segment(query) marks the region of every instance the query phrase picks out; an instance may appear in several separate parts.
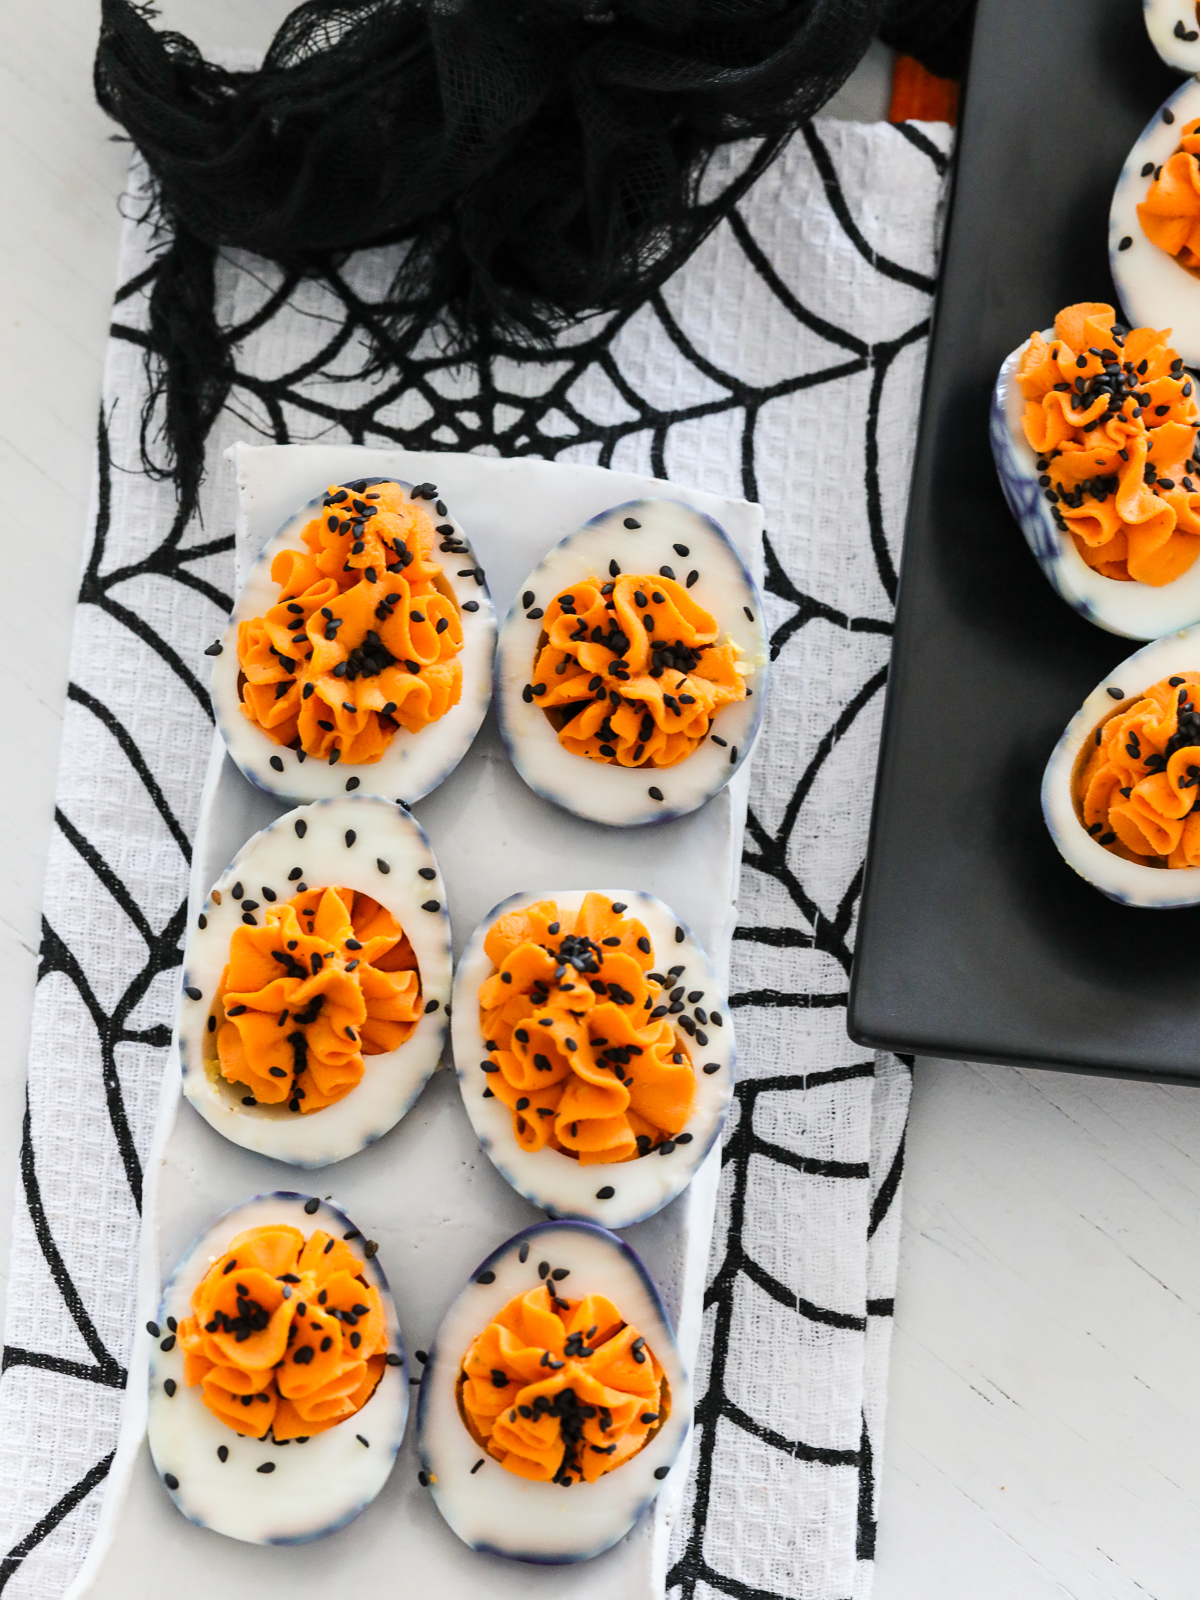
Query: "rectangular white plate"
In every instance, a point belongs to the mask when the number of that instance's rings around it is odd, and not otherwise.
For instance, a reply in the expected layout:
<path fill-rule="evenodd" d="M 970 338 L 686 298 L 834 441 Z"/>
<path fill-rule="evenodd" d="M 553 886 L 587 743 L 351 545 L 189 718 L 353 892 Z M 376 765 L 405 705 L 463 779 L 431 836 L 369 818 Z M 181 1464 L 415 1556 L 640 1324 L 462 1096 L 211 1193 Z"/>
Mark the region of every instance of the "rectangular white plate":
<path fill-rule="evenodd" d="M 116 1455 L 94 1544 L 67 1600 L 160 1600 L 166 1586 L 174 1600 L 248 1600 L 304 1583 L 343 1593 L 395 1591 L 447 1600 L 514 1600 L 569 1589 L 580 1600 L 656 1600 L 664 1591 L 669 1532 L 683 1493 L 687 1462 L 681 1459 L 651 1512 L 611 1552 L 567 1572 L 478 1555 L 457 1541 L 418 1482 L 413 1419 L 388 1485 L 358 1520 L 323 1541 L 294 1547 L 252 1547 L 194 1527 L 177 1513 L 158 1480 L 144 1442 L 148 1337 L 142 1325 L 157 1308 L 161 1283 L 199 1230 L 232 1204 L 269 1189 L 297 1189 L 333 1198 L 378 1245 L 409 1352 L 427 1347 L 448 1304 L 480 1261 L 498 1244 L 540 1215 L 501 1179 L 477 1145 L 447 1062 L 391 1134 L 345 1162 L 308 1174 L 227 1143 L 181 1100 L 179 1061 L 173 1048 L 167 1063 L 147 1185 L 140 1264 L 139 1322 Z M 693 815 L 651 828 L 612 830 L 572 817 L 534 795 L 515 774 L 490 714 L 471 750 L 445 784 L 412 808 L 431 838 L 446 885 L 456 953 L 484 914 L 512 892 L 597 887 L 648 889 L 677 910 L 704 943 L 723 982 L 727 982 L 750 763 L 719 796 Z M 761 508 L 652 479 L 586 466 L 344 446 L 238 447 L 230 452 L 238 483 L 238 582 L 259 550 L 297 507 L 332 483 L 367 475 L 435 482 L 468 535 L 502 619 L 530 570 L 559 539 L 612 505 L 657 494 L 684 500 L 721 523 L 758 581 L 762 572 Z M 624 1231 L 658 1285 L 689 1367 L 697 1350 L 719 1171 L 719 1150 L 714 1150 L 687 1191 L 657 1216 Z M 192 867 L 191 924 L 211 884 L 248 837 L 288 808 L 250 786 L 228 759 L 218 736 L 206 781 Z"/>

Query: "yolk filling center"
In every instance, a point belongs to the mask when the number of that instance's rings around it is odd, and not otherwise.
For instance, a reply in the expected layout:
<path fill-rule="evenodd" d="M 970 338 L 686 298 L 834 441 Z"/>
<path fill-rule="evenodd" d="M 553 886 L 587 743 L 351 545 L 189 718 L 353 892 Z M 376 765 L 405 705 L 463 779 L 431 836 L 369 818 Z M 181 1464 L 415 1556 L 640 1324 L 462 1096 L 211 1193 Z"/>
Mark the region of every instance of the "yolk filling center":
<path fill-rule="evenodd" d="M 202 1387 L 202 1400 L 215 1417 L 239 1434 L 262 1439 L 270 1431 L 278 1443 L 327 1431 L 363 1408 L 383 1375 L 387 1348 L 386 1320 L 379 1291 L 364 1280 L 363 1263 L 349 1246 L 318 1229 L 307 1239 L 297 1228 L 268 1224 L 240 1234 L 209 1269 L 191 1296 L 192 1314 L 179 1322 L 178 1341 L 184 1356 L 184 1383 Z"/>
<path fill-rule="evenodd" d="M 646 1341 L 605 1296 L 590 1294 L 578 1300 L 564 1299 L 545 1284 L 509 1301 L 469 1346 L 457 1384 L 460 1413 L 473 1438 L 509 1471 L 525 1478 L 568 1486 L 580 1480 L 591 1483 L 635 1456 L 661 1427 L 670 1411 L 669 1384 Z"/>
<path fill-rule="evenodd" d="M 1195 707 L 1200 694 L 1200 673 L 1186 672 L 1161 681 L 1114 711 L 1093 733 L 1077 762 L 1073 796 L 1082 825 L 1101 845 L 1121 858 L 1156 867 L 1179 868 L 1200 866 L 1200 713 Z"/>
<path fill-rule="evenodd" d="M 1137 207 L 1137 215 L 1144 233 L 1151 242 L 1175 258 L 1180 265 L 1193 274 L 1200 272 L 1200 119 L 1195 119 L 1183 125 L 1179 147 L 1155 173 L 1144 200 Z"/>
<path fill-rule="evenodd" d="M 524 693 L 548 715 L 565 749 L 593 760 L 633 767 L 667 768 L 687 758 L 707 736 L 719 708 L 746 698 L 735 645 L 728 637 L 720 641 L 716 619 L 692 600 L 684 586 L 668 578 L 625 574 L 605 582 L 593 577 L 564 590 L 546 607 L 544 627 L 533 665 L 533 680 Z"/>
<path fill-rule="evenodd" d="M 498 971 L 479 986 L 480 1023 L 487 1050 L 488 1089 L 512 1111 L 515 1136 L 522 1149 L 533 1153 L 547 1146 L 590 1165 L 632 1160 L 681 1135 L 695 1100 L 696 1081 L 687 1046 L 670 1021 L 672 1001 L 664 992 L 674 980 L 652 972 L 654 949 L 642 923 L 620 915 L 626 907 L 589 892 L 579 912 L 561 911 L 551 900 L 502 915 L 490 928 L 483 947 Z"/>
<path fill-rule="evenodd" d="M 241 710 L 275 742 L 326 761 L 360 764 L 378 762 L 400 726 L 414 734 L 441 717 L 460 700 L 462 631 L 459 609 L 432 552 L 438 530 L 428 509 L 393 483 L 380 483 L 358 494 L 332 485 L 325 498 L 325 511 L 302 530 L 307 551 L 281 550 L 272 563 L 271 579 L 280 585 L 279 599 L 265 615 L 238 625 Z"/>
<path fill-rule="evenodd" d="M 1200 554 L 1200 463 L 1194 458 L 1198 409 L 1191 378 L 1167 341 L 1171 330 L 1135 329 L 1122 336 L 1114 327 L 1115 313 L 1109 305 L 1085 303 L 1065 308 L 1056 319 L 1053 341 L 1033 333 L 1016 376 L 1025 400 L 1023 430 L 1038 459 L 1039 484 L 1059 530 L 1070 536 L 1083 561 L 1106 578 L 1163 586 L 1184 574 Z"/>
<path fill-rule="evenodd" d="M 228 1082 L 245 1085 L 251 1092 L 244 1103 L 287 1104 L 290 1111 L 308 1113 L 325 1108 L 349 1093 L 364 1076 L 364 1056 L 394 1051 L 409 1038 L 423 1012 L 418 964 L 411 944 L 393 914 L 369 896 L 346 888 L 315 888 L 266 910 L 263 926 L 236 928 L 208 1027 L 215 1040 L 215 1067 Z"/>

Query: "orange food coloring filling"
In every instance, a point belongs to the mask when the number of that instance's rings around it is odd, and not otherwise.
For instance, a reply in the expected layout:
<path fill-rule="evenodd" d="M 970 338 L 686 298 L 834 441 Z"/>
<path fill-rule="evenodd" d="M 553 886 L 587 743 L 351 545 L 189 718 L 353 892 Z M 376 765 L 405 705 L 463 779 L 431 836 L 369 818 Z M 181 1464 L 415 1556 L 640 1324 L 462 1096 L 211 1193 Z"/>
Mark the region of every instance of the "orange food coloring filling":
<path fill-rule="evenodd" d="M 509 1471 L 524 1478 L 567 1485 L 582 1480 L 590 1484 L 636 1455 L 665 1422 L 670 1406 L 669 1386 L 659 1363 L 641 1335 L 605 1296 L 590 1294 L 573 1301 L 544 1284 L 510 1301 L 474 1340 L 464 1359 L 458 1390 L 460 1412 L 473 1438 Z"/>
<path fill-rule="evenodd" d="M 1182 125 L 1180 146 L 1158 170 L 1143 202 L 1137 206 L 1137 215 L 1144 233 L 1154 244 L 1175 258 L 1180 264 L 1193 273 L 1200 271 L 1200 161 L 1200 118 Z"/>
<path fill-rule="evenodd" d="M 1016 374 L 1025 400 L 1023 430 L 1038 459 L 1038 470 L 1058 528 L 1069 534 L 1085 563 L 1106 577 L 1161 586 L 1181 576 L 1200 555 L 1200 469 L 1193 457 L 1199 408 L 1182 361 L 1167 342 L 1171 330 L 1135 329 L 1123 336 L 1113 329 L 1115 313 L 1109 305 L 1082 303 L 1059 312 L 1051 342 L 1034 332 Z"/>
<path fill-rule="evenodd" d="M 392 913 L 365 894 L 341 887 L 309 889 L 287 902 L 266 908 L 263 926 L 241 926 L 234 932 L 208 1030 L 215 1040 L 217 1066 L 228 1082 L 246 1085 L 254 1102 L 288 1105 L 290 1110 L 307 1114 L 332 1104 L 354 1089 L 364 1074 L 364 1056 L 395 1050 L 408 1039 L 422 1014 L 420 974 L 411 944 Z"/>
<path fill-rule="evenodd" d="M 592 576 L 561 591 L 548 606 L 526 699 L 535 699 L 555 727 L 563 748 L 596 761 L 632 767 L 666 768 L 684 760 L 704 740 L 720 707 L 746 698 L 746 687 L 737 669 L 737 650 L 728 638 L 721 642 L 716 619 L 692 600 L 685 586 L 661 576 L 624 574 L 606 582 Z"/>
<path fill-rule="evenodd" d="M 1076 766 L 1074 799 L 1082 824 L 1101 845 L 1120 857 L 1154 867 L 1182 868 L 1200 864 L 1200 766 L 1200 673 L 1185 672 L 1161 681 L 1114 711 L 1096 730 L 1087 743 Z"/>
<path fill-rule="evenodd" d="M 307 551 L 282 550 L 274 559 L 270 578 L 279 585 L 279 599 L 265 615 L 238 625 L 241 709 L 274 742 L 331 763 L 369 764 L 380 760 L 400 726 L 414 734 L 443 716 L 460 699 L 462 630 L 459 609 L 433 551 L 437 526 L 423 503 L 409 500 L 397 483 L 379 483 L 359 494 L 331 485 L 323 512 L 302 530 Z"/>
<path fill-rule="evenodd" d="M 547 1146 L 588 1165 L 628 1161 L 681 1134 L 695 1099 L 695 1076 L 686 1044 L 669 1019 L 663 985 L 651 974 L 655 953 L 644 926 L 602 895 L 588 893 L 579 912 L 561 911 L 551 900 L 502 915 L 490 928 L 483 947 L 498 971 L 479 986 L 480 1023 L 489 1057 L 488 1089 L 512 1111 L 515 1137 L 523 1150 L 535 1152 Z"/>
<path fill-rule="evenodd" d="M 218 1419 L 240 1434 L 261 1439 L 270 1431 L 278 1442 L 324 1432 L 356 1413 L 369 1400 L 384 1371 L 388 1334 L 381 1296 L 362 1276 L 363 1264 L 349 1245 L 318 1229 L 308 1239 L 293 1226 L 265 1225 L 240 1233 L 210 1268 L 191 1295 L 192 1314 L 179 1322 L 178 1341 L 184 1356 L 184 1383 L 202 1388 L 202 1401 Z"/>

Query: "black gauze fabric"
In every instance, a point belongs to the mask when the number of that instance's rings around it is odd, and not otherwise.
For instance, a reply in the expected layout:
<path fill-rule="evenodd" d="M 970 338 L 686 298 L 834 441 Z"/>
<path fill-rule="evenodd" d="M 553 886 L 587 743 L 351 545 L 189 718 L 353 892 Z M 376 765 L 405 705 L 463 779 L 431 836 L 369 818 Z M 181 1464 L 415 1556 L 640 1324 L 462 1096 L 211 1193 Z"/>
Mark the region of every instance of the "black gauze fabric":
<path fill-rule="evenodd" d="M 842 85 L 881 26 L 892 44 L 943 58 L 969 0 L 337 0 L 309 0 L 286 17 L 257 72 L 234 72 L 207 61 L 188 38 L 152 28 L 149 8 L 124 0 L 104 0 L 94 80 L 99 103 L 128 133 L 147 162 L 164 239 L 150 306 L 151 396 L 143 426 L 146 468 L 175 478 L 185 516 L 195 505 L 207 432 L 228 394 L 230 331 L 219 328 L 213 308 L 214 255 L 225 246 L 254 251 L 293 273 L 317 273 L 355 247 L 411 240 L 378 323 L 375 358 L 389 365 L 435 319 L 465 348 L 491 334 L 546 343 L 563 323 L 589 311 L 629 308 L 674 270 L 732 205 L 790 133 Z M 752 166 L 720 194 L 699 199 L 706 160 L 719 144 L 744 137 L 763 141 Z"/>

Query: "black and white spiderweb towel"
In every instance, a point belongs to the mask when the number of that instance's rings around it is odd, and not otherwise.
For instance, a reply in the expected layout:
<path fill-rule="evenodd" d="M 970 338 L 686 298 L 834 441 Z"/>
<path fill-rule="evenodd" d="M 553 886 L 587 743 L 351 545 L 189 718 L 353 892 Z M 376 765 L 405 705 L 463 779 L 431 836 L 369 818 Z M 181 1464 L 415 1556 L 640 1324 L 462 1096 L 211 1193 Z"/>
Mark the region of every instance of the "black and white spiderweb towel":
<path fill-rule="evenodd" d="M 596 318 L 539 355 L 497 346 L 451 363 L 431 332 L 401 352 L 385 380 L 356 378 L 370 306 L 395 266 L 392 252 L 363 252 L 330 284 L 284 282 L 248 258 L 222 264 L 219 301 L 238 369 L 230 402 L 210 441 L 210 464 L 233 439 L 396 443 L 609 464 L 761 501 L 767 517 L 769 613 L 777 671 L 754 775 L 733 977 L 741 1076 L 729 1133 L 698 1386 L 698 1447 L 668 1584 L 671 1596 L 863 1600 L 870 1589 L 908 1075 L 901 1063 L 854 1046 L 845 1035 L 845 1004 L 950 135 L 944 126 L 818 122 L 802 132 L 661 294 L 627 319 Z M 34 1022 L 0 1394 L 0 1585 L 9 1600 L 54 1600 L 66 1590 L 92 1535 L 116 1434 L 131 1330 L 141 1183 L 177 986 L 189 853 L 211 733 L 202 657 L 231 603 L 233 489 L 223 466 L 209 471 L 200 521 L 178 527 L 171 490 L 138 470 L 145 288 L 155 262 L 149 229 L 133 220 L 123 233 L 120 288 L 105 376 L 94 521 L 75 630 Z"/>

